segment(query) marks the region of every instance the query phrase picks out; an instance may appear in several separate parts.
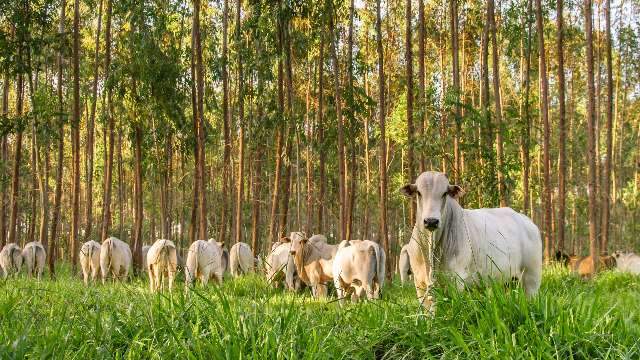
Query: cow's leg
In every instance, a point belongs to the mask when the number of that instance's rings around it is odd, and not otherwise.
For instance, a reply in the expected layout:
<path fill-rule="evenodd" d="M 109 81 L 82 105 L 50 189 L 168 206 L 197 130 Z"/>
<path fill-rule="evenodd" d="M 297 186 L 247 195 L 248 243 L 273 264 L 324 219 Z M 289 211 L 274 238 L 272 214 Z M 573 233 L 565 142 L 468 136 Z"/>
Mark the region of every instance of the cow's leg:
<path fill-rule="evenodd" d="M 522 276 L 522 283 L 526 294 L 529 298 L 534 295 L 538 292 L 541 282 L 541 271 L 538 269 L 534 269 L 526 268 Z"/>
<path fill-rule="evenodd" d="M 325 284 L 318 284 L 317 287 L 316 291 L 317 295 L 317 298 L 326 298 L 327 296 L 327 285 Z"/>

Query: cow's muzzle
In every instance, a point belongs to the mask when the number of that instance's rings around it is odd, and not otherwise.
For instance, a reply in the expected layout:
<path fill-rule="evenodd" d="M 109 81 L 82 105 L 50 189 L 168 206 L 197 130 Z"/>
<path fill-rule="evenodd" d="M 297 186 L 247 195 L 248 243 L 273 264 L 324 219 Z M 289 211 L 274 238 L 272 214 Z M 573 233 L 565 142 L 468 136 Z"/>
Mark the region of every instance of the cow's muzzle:
<path fill-rule="evenodd" d="M 439 219 L 433 218 L 427 218 L 423 220 L 424 224 L 424 225 L 429 231 L 433 231 L 437 229 L 439 225 Z"/>

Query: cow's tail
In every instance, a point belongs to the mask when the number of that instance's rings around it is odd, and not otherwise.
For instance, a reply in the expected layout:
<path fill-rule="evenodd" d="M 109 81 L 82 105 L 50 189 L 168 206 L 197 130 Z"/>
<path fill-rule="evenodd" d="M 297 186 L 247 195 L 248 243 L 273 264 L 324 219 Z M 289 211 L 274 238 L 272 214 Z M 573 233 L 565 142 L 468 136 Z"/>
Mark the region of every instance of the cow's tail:
<path fill-rule="evenodd" d="M 106 251 L 106 256 L 108 263 L 107 262 L 108 268 L 107 266 L 108 271 L 112 271 L 112 265 L 113 245 L 113 238 L 109 238 L 108 241 L 109 241 Z"/>
<path fill-rule="evenodd" d="M 36 271 L 37 265 L 36 266 L 37 256 L 36 258 L 37 252 L 37 248 L 39 248 L 35 245 L 32 245 L 31 248 L 32 255 L 31 264 L 31 268 L 27 270 L 30 272 L 29 276 L 32 276 L 33 272 Z"/>

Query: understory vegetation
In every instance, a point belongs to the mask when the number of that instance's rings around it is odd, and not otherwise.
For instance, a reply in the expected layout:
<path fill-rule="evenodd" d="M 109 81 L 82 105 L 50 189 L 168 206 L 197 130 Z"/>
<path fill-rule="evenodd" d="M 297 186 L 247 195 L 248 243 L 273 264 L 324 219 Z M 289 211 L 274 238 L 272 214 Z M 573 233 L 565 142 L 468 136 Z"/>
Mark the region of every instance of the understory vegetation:
<path fill-rule="evenodd" d="M 545 271 L 540 294 L 528 300 L 520 288 L 495 285 L 460 292 L 451 286 L 438 286 L 433 292 L 437 302 L 436 316 L 425 315 L 418 307 L 413 284 L 400 285 L 397 279 L 385 288 L 382 300 L 340 307 L 334 299 L 315 301 L 308 292 L 296 294 L 273 288 L 258 274 L 235 279 L 227 278 L 222 286 L 197 287 L 189 293 L 185 292 L 181 281 L 172 293 L 150 294 L 146 279 L 137 278 L 130 282 L 86 287 L 64 266 L 56 281 L 34 281 L 22 277 L 0 281 L 0 359 L 43 358 L 181 358 L 237 359 L 242 358 L 293 359 L 454 358 L 543 358 L 576 359 L 611 358 L 639 358 L 640 320 L 640 283 L 637 277 L 614 272 L 603 272 L 591 281 L 582 280 L 563 269 L 550 268 Z"/>

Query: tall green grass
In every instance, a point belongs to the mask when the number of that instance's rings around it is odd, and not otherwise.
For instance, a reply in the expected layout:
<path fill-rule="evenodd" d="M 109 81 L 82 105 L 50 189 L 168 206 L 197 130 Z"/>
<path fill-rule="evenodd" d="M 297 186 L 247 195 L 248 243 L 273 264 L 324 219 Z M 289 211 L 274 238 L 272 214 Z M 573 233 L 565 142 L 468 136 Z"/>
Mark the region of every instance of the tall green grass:
<path fill-rule="evenodd" d="M 584 281 L 560 269 L 547 269 L 540 294 L 529 300 L 518 287 L 511 288 L 496 284 L 460 292 L 449 286 L 441 286 L 434 290 L 437 306 L 435 317 L 425 316 L 418 308 L 413 286 L 402 287 L 397 283 L 386 287 L 382 300 L 339 307 L 333 300 L 315 301 L 307 294 L 297 295 L 274 289 L 257 275 L 227 281 L 221 286 L 198 287 L 189 294 L 184 293 L 181 282 L 173 293 L 154 294 L 149 292 L 146 280 L 86 287 L 66 271 L 55 281 L 38 281 L 22 278 L 0 281 L 0 359 L 51 358 L 98 359 L 102 358 L 259 359 L 375 359 L 451 358 L 455 359 L 522 358 L 592 359 L 597 358 L 640 358 L 640 283 L 636 277 L 610 272 L 604 273 L 591 281 Z"/>

